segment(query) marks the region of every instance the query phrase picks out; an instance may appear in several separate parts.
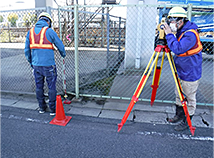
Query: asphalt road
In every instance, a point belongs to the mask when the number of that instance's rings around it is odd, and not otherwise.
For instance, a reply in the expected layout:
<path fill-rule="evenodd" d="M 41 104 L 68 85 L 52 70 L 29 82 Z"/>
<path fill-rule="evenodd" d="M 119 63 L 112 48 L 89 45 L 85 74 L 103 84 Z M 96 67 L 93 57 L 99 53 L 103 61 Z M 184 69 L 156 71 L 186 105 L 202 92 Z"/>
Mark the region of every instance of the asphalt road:
<path fill-rule="evenodd" d="M 123 157 L 132 158 L 186 158 L 213 158 L 213 129 L 209 128 L 197 128 L 194 137 L 190 136 L 189 130 L 182 132 L 177 132 L 173 131 L 174 125 L 160 125 L 141 123 L 127 122 L 119 133 L 117 131 L 117 125 L 122 120 L 106 119 L 76 115 L 73 115 L 71 121 L 65 126 L 66 127 L 48 124 L 54 118 L 47 113 L 39 115 L 37 111 L 24 109 L 1 106 L 1 158 L 26 158 L 30 157 L 37 158 L 104 158 L 119 158 Z"/>

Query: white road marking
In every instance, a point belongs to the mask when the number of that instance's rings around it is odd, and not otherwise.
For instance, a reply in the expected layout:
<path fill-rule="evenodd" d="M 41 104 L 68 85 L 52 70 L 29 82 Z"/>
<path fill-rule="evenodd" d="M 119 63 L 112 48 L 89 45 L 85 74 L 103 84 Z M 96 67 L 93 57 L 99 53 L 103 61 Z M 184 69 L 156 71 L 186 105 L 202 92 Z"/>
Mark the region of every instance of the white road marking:
<path fill-rule="evenodd" d="M 195 136 L 182 134 L 168 133 L 152 132 L 144 131 L 146 132 L 138 132 L 138 134 L 145 135 L 152 135 L 150 136 L 154 135 L 158 136 L 162 136 L 166 135 L 171 137 L 174 138 L 186 140 L 194 140 L 209 141 L 214 141 L 214 138 L 212 137 L 207 137 L 197 136 L 197 137 Z"/>
<path fill-rule="evenodd" d="M 144 136 L 149 135 L 164 136 L 166 135 L 170 137 L 179 139 L 188 140 L 192 140 L 209 141 L 214 141 L 214 138 L 212 137 L 208 137 L 196 136 L 198 137 L 194 136 L 182 134 L 168 133 L 153 132 L 155 131 L 149 132 L 150 131 L 147 131 L 143 132 L 136 132 L 141 135 L 146 135 Z M 44 123 L 45 124 L 49 123 L 49 121 L 40 120 L 31 118 L 24 118 L 20 116 L 10 115 L 7 117 L 6 118 L 18 120 L 24 120 L 30 122 Z M 0 113 L 0 117 L 3 117 L 2 113 L 1 115 Z"/>
<path fill-rule="evenodd" d="M 8 119 L 22 120 L 28 121 L 29 122 L 33 122 L 42 123 L 46 124 L 50 122 L 48 121 L 42 120 L 30 118 L 25 118 L 20 116 L 10 115 L 9 114 Z M 3 117 L 1 114 L 0 117 Z"/>
<path fill-rule="evenodd" d="M 43 123 L 47 124 L 45 123 L 49 123 L 49 121 L 44 121 L 36 119 L 29 118 L 25 118 L 26 121 L 31 122 Z"/>

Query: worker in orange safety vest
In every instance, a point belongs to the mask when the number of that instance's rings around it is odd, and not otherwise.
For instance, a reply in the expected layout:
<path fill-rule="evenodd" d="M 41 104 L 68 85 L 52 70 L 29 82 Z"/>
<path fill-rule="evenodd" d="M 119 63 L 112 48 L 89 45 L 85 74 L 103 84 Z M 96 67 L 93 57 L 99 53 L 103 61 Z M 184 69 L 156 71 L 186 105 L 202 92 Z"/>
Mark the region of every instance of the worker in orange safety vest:
<path fill-rule="evenodd" d="M 187 12 L 181 7 L 174 7 L 169 11 L 168 18 L 168 22 L 164 24 L 164 30 L 166 35 L 166 39 L 169 49 L 175 54 L 174 58 L 174 62 L 177 70 L 178 76 L 180 79 L 184 94 L 187 100 L 187 105 L 189 113 L 191 120 L 196 110 L 196 93 L 202 73 L 202 45 L 200 41 L 199 35 L 197 31 L 198 26 L 194 23 L 189 21 L 187 18 Z M 176 88 L 175 92 L 176 94 L 176 113 L 174 117 L 168 119 L 169 122 L 174 123 L 181 121 L 175 128 L 176 131 L 180 131 L 184 130 L 188 128 L 188 126 L 184 112 L 178 93 Z M 174 36 L 173 32 L 176 33 Z"/>
<path fill-rule="evenodd" d="M 61 56 L 65 58 L 66 54 L 64 46 L 62 42 L 59 38 L 56 33 L 51 27 L 53 21 L 51 17 L 48 13 L 44 12 L 42 12 L 39 16 L 37 22 L 34 27 L 29 30 L 26 37 L 25 48 L 25 56 L 28 61 L 33 69 L 34 71 L 35 80 L 36 86 L 36 95 L 39 105 L 39 113 L 43 113 L 47 111 L 47 106 L 45 101 L 44 90 L 44 80 L 46 79 L 49 91 L 48 92 L 49 101 L 50 115 L 55 115 L 56 99 L 57 92 L 56 90 L 56 86 L 57 74 L 55 61 L 54 54 L 54 50 L 53 44 L 57 47 L 59 51 Z"/>

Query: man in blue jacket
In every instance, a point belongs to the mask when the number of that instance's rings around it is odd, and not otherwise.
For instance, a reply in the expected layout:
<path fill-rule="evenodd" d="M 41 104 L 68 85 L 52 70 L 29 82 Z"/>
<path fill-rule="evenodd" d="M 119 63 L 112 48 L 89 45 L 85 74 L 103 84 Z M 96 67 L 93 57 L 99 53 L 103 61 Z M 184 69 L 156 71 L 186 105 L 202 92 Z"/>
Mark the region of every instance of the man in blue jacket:
<path fill-rule="evenodd" d="M 183 8 L 179 7 L 173 7 L 169 12 L 168 16 L 169 24 L 165 23 L 165 28 L 164 28 L 166 36 L 167 44 L 171 51 L 175 54 L 174 61 L 181 83 L 183 90 L 187 100 L 187 105 L 190 118 L 192 118 L 195 112 L 196 108 L 196 93 L 202 73 L 202 45 L 200 41 L 198 32 L 197 31 L 197 26 L 195 23 L 191 22 L 187 19 L 187 13 Z M 174 123 L 178 122 L 178 121 L 182 120 L 180 124 L 175 127 L 175 130 L 180 131 L 187 129 L 188 125 L 186 119 L 180 99 L 176 88 L 175 92 L 176 94 L 176 113 L 174 117 L 168 119 L 169 122 Z M 176 32 L 176 35 L 175 35 L 171 32 Z"/>
<path fill-rule="evenodd" d="M 56 97 L 57 94 L 56 87 L 57 74 L 55 61 L 54 54 L 54 49 L 53 44 L 57 47 L 59 51 L 61 56 L 65 58 L 66 54 L 64 46 L 62 42 L 59 38 L 56 33 L 52 28 L 51 30 L 52 19 L 51 17 L 48 13 L 44 12 L 39 15 L 38 20 L 35 26 L 29 30 L 26 37 L 25 50 L 25 56 L 28 61 L 33 69 L 34 69 L 34 73 L 36 86 L 36 94 L 39 105 L 39 113 L 43 113 L 47 110 L 47 106 L 45 102 L 44 89 L 43 90 L 44 84 L 44 79 L 46 78 L 47 83 L 49 91 L 48 92 L 49 101 L 50 115 L 55 115 Z"/>

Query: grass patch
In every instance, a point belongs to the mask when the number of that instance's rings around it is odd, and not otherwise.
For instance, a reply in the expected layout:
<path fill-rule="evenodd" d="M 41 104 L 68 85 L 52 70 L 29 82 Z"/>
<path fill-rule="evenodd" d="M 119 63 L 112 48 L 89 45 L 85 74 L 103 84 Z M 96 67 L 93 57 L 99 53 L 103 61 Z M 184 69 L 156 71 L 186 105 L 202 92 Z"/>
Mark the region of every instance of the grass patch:
<path fill-rule="evenodd" d="M 113 83 L 113 81 L 116 76 L 117 75 L 112 75 L 114 76 L 111 76 L 107 78 L 102 79 L 95 82 L 87 85 L 79 89 L 82 91 L 83 91 L 83 93 L 87 91 L 88 93 L 90 90 L 90 93 L 93 93 L 91 94 L 96 93 L 98 95 L 99 92 L 99 95 L 108 95 L 110 91 L 111 87 Z"/>

